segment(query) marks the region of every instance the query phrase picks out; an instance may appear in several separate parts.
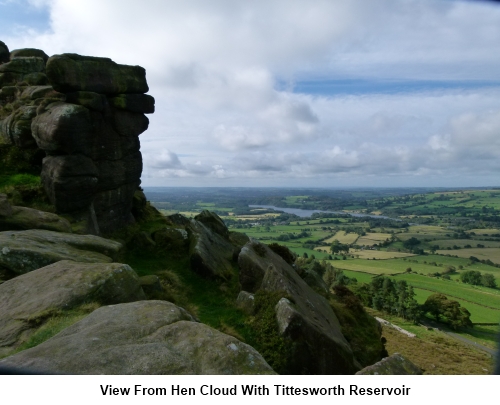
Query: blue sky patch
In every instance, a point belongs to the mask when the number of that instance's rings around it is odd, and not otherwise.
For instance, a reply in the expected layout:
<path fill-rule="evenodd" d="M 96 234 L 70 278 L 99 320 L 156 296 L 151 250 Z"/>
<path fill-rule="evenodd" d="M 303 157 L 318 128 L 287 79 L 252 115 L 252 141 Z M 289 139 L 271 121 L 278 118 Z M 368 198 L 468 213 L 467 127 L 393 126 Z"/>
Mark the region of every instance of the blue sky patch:
<path fill-rule="evenodd" d="M 37 31 L 47 31 L 50 27 L 50 18 L 49 9 L 45 7 L 36 7 L 30 4 L 26 1 L 18 1 L 14 2 L 8 1 L 0 1 L 0 39 L 9 36 L 13 36 L 20 30 L 25 30 L 26 28 L 33 29 Z"/>
<path fill-rule="evenodd" d="M 401 80 L 339 79 L 337 80 L 321 80 L 299 81 L 290 86 L 290 82 L 278 81 L 276 85 L 276 90 L 287 91 L 293 91 L 293 93 L 327 96 L 341 95 L 384 94 L 407 93 L 424 92 L 442 90 L 467 90 L 491 88 L 496 88 L 500 87 L 500 81 L 480 81 L 476 80 L 458 81 L 422 80 Z"/>

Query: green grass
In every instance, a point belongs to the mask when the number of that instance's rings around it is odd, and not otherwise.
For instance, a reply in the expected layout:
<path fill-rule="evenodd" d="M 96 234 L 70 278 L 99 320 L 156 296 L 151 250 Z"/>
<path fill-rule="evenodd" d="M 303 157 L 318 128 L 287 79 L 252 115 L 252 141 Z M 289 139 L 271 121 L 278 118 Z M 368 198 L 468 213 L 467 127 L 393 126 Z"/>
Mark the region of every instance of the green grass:
<path fill-rule="evenodd" d="M 29 174 L 15 174 L 11 175 L 0 175 L 0 190 L 9 187 L 28 186 L 35 187 L 40 185 L 40 176 L 37 176 Z"/>
<path fill-rule="evenodd" d="M 216 329 L 233 336 L 251 345 L 255 344 L 256 338 L 254 331 L 246 322 L 246 315 L 236 307 L 236 300 L 239 290 L 238 276 L 235 268 L 235 276 L 228 282 L 223 284 L 202 277 L 190 270 L 189 261 L 187 256 L 181 259 L 138 252 L 128 253 L 125 261 L 140 275 L 157 274 L 167 269 L 177 275 L 181 282 L 181 291 L 176 291 L 177 300 L 175 304 L 185 308 L 193 314 L 202 322 Z"/>
<path fill-rule="evenodd" d="M 490 260 L 496 264 L 500 264 L 500 248 L 464 248 L 466 249 L 450 250 L 438 250 L 437 253 L 442 254 L 446 254 L 455 255 L 464 258 L 468 258 L 473 256 L 480 260 Z"/>
<path fill-rule="evenodd" d="M 440 279 L 433 277 L 423 276 L 412 274 L 401 274 L 394 277 L 397 279 L 401 279 L 405 280 L 411 285 L 418 288 L 447 295 L 447 296 L 456 298 L 473 303 L 485 306 L 496 310 L 500 310 L 500 290 L 496 290 L 483 287 L 473 286 L 456 282 L 457 281 Z"/>
<path fill-rule="evenodd" d="M 10 355 L 36 346 L 51 338 L 63 330 L 79 321 L 85 317 L 101 305 L 97 303 L 87 303 L 71 309 L 55 311 L 48 319 L 44 319 L 36 320 L 40 323 L 40 327 L 33 332 L 25 342 L 22 343 L 14 352 L 6 355 Z"/>

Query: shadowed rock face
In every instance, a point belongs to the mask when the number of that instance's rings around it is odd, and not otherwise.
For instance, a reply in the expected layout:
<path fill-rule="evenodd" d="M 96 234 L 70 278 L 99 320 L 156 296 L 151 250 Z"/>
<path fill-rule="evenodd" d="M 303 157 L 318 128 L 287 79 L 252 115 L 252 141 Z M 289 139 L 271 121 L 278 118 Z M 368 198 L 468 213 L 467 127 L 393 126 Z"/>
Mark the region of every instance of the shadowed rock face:
<path fill-rule="evenodd" d="M 287 340 L 292 348 L 290 359 L 290 372 L 294 374 L 354 374 L 360 367 L 354 359 L 351 348 L 341 331 L 340 323 L 328 302 L 309 287 L 288 263 L 266 246 L 252 239 L 242 249 L 239 255 L 238 262 L 240 270 L 240 282 L 244 290 L 255 292 L 259 290 L 274 292 L 282 292 L 286 296 L 279 301 L 275 308 L 275 312 L 280 334 Z"/>
<path fill-rule="evenodd" d="M 154 113 L 154 98 L 145 94 L 148 90 L 144 68 L 137 66 L 120 65 L 107 58 L 100 58 L 68 54 L 56 55 L 49 58 L 43 51 L 35 49 L 20 49 L 9 53 L 6 45 L 0 42 L 0 145 L 8 145 L 27 150 L 43 150 L 47 156 L 41 163 L 42 184 L 57 213 L 71 214 L 76 219 L 86 219 L 90 222 L 87 231 L 92 233 L 111 232 L 135 220 L 131 213 L 133 196 L 139 185 L 142 168 L 139 137 L 148 127 L 150 120 L 143 114 Z"/>
<path fill-rule="evenodd" d="M 273 374 L 275 373 L 256 350 L 234 338 L 193 320 L 192 316 L 185 310 L 171 303 L 163 301 L 140 301 L 132 303 L 101 307 L 79 322 L 67 328 L 57 335 L 36 347 L 24 351 L 0 361 L 0 366 L 24 368 L 52 373 L 83 374 Z"/>

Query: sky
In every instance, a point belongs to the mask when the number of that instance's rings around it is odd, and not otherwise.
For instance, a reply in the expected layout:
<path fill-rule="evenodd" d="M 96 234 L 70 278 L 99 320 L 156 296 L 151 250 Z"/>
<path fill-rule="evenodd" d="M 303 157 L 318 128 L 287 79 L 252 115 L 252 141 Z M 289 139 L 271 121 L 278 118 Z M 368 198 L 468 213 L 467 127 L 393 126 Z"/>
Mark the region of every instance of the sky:
<path fill-rule="evenodd" d="M 142 186 L 293 187 L 467 187 L 500 186 L 500 3 L 459 0 L 175 0 L 0 0 L 0 39 L 12 50 L 26 47 L 43 49 L 49 56 L 66 52 L 109 57 L 118 63 L 144 66 L 156 108 L 147 131 L 140 136 L 144 165 Z"/>

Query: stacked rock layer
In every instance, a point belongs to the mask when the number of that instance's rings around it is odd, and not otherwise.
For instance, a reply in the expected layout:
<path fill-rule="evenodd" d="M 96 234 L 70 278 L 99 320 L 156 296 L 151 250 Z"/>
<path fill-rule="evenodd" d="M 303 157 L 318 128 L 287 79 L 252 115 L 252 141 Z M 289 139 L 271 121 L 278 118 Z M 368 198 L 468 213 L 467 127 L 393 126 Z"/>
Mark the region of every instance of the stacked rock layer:
<path fill-rule="evenodd" d="M 131 213 L 133 196 L 139 185 L 142 168 L 139 137 L 148 127 L 149 121 L 145 114 L 154 113 L 154 98 L 146 94 L 148 88 L 144 69 L 139 66 L 118 65 L 110 59 L 69 54 L 55 55 L 49 58 L 43 51 L 35 49 L 25 49 L 9 52 L 4 43 L 0 42 L 0 143 L 24 150 L 41 151 L 46 153 L 41 164 L 41 177 L 43 186 L 56 212 L 88 219 L 90 233 L 110 232 L 134 221 Z"/>

